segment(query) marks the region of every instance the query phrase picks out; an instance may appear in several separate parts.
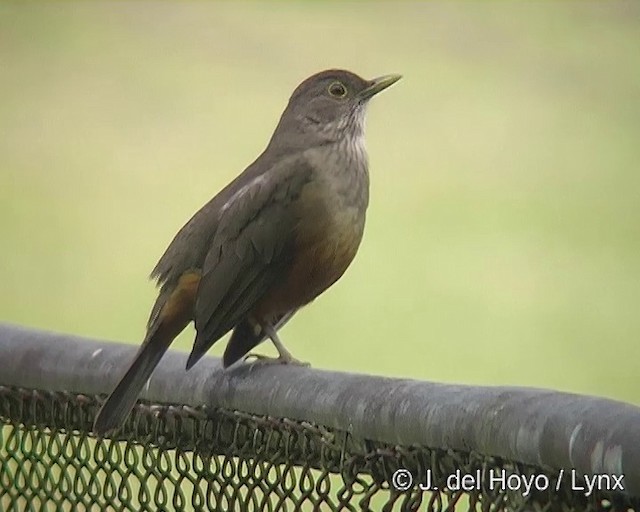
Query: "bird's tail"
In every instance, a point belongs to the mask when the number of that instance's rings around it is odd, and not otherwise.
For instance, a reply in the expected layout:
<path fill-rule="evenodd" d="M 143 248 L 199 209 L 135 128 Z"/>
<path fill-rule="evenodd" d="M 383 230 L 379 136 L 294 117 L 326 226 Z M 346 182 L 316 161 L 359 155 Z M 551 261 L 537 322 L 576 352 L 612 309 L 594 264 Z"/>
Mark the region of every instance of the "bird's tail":
<path fill-rule="evenodd" d="M 102 406 L 95 419 L 93 429 L 95 433 L 102 436 L 118 428 L 127 417 L 135 404 L 140 392 L 172 342 L 173 337 L 161 336 L 162 332 L 158 331 L 143 344 L 129 368 Z"/>
<path fill-rule="evenodd" d="M 154 305 L 148 324 L 148 331 L 143 343 L 130 366 L 125 374 L 102 406 L 95 419 L 93 428 L 95 433 L 102 436 L 116 429 L 124 422 L 134 405 L 140 392 L 174 339 L 187 325 L 192 320 L 194 303 L 199 280 L 199 274 L 193 273 L 184 273 L 173 287 L 164 286 Z"/>

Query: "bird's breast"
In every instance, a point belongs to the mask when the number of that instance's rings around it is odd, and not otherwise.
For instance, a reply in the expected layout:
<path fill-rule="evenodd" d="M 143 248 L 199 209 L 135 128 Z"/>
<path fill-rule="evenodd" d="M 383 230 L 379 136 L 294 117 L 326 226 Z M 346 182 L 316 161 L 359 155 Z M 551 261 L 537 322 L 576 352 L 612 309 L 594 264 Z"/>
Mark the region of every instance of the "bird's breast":
<path fill-rule="evenodd" d="M 300 281 L 306 284 L 313 293 L 318 294 L 335 282 L 344 272 L 355 257 L 363 236 L 364 224 L 364 212 L 354 207 L 347 207 L 335 211 L 327 215 L 326 219 L 307 224 L 303 223 L 296 237 L 296 263 L 294 267 Z"/>
<path fill-rule="evenodd" d="M 367 203 L 366 198 L 346 196 L 334 186 L 337 182 L 320 178 L 311 182 L 302 192 L 295 205 L 295 214 L 298 220 L 295 228 L 292 258 L 284 279 L 267 294 L 258 309 L 258 316 L 269 316 L 282 313 L 301 306 L 310 302 L 340 278 L 354 259 L 363 236 Z"/>

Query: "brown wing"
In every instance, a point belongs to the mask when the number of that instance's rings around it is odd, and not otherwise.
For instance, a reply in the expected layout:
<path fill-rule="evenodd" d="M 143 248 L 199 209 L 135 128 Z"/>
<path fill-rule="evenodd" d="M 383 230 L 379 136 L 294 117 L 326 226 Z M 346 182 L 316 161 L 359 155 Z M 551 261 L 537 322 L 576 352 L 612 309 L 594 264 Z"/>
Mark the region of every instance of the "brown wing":
<path fill-rule="evenodd" d="M 284 277 L 293 257 L 295 227 L 298 221 L 294 204 L 313 171 L 301 156 L 287 160 L 242 187 L 223 208 L 217 232 L 206 258 L 195 304 L 195 325 L 197 333 L 193 348 L 187 363 L 187 369 L 194 365 L 217 340 L 239 323 L 271 287 Z"/>

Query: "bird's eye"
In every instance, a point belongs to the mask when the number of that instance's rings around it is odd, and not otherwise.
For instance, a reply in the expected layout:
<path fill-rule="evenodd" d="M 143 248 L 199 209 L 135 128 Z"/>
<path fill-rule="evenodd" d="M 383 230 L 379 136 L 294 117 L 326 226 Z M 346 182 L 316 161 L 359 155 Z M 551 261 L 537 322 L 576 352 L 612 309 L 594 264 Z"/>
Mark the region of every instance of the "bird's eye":
<path fill-rule="evenodd" d="M 338 98 L 342 98 L 347 95 L 347 91 L 345 86 L 340 82 L 334 82 L 329 85 L 328 90 L 329 94 L 334 97 Z"/>

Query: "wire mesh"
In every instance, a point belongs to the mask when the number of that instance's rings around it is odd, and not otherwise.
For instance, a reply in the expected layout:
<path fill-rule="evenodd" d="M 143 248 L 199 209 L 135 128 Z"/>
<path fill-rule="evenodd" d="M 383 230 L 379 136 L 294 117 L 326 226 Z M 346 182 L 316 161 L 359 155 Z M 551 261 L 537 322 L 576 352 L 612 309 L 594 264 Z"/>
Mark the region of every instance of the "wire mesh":
<path fill-rule="evenodd" d="M 587 496 L 585 481 L 561 475 L 542 467 L 536 467 L 476 453 L 415 446 L 390 445 L 353 436 L 350 432 L 310 423 L 217 408 L 139 403 L 124 427 L 111 439 L 96 439 L 90 429 L 101 398 L 79 394 L 0 386 L 0 511 L 144 511 L 148 510 L 271 511 L 319 510 L 424 511 L 466 510 L 480 511 L 595 510 L 640 510 L 639 500 L 616 490 L 596 490 Z"/>

